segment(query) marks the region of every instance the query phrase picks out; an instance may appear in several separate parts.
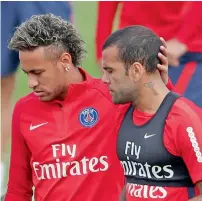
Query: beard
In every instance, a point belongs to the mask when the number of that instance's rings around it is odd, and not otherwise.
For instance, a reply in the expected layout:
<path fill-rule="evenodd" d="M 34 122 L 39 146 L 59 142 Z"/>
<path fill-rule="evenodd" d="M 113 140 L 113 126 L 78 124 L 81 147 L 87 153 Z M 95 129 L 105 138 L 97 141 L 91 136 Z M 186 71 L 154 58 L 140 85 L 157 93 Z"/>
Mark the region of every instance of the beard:
<path fill-rule="evenodd" d="M 112 100 L 114 104 L 125 104 L 130 103 L 131 103 L 131 101 L 134 106 L 138 104 L 139 98 L 140 94 L 139 96 L 139 92 L 136 88 L 136 90 L 127 90 L 116 92 L 112 92 Z"/>
<path fill-rule="evenodd" d="M 112 95 L 112 100 L 114 104 L 125 104 L 131 102 L 131 94 L 128 94 L 120 92 L 113 92 Z"/>

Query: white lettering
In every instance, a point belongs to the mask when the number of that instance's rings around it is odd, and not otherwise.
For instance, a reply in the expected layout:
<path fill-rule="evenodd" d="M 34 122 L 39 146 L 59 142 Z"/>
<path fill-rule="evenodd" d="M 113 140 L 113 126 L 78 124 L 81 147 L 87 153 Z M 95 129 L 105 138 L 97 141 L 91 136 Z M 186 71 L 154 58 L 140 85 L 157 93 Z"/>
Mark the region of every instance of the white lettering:
<path fill-rule="evenodd" d="M 71 157 L 71 158 L 75 157 L 76 151 L 76 147 L 75 143 L 72 147 L 68 145 L 67 146 L 67 152 Z"/>
<path fill-rule="evenodd" d="M 153 166 L 152 168 L 152 172 L 155 177 L 161 179 L 159 178 L 163 178 L 163 175 L 161 176 L 157 174 L 160 173 L 162 169 L 160 166 Z"/>
<path fill-rule="evenodd" d="M 87 164 L 86 163 L 90 160 L 85 157 L 81 160 L 83 169 L 83 174 L 87 174 Z"/>
<path fill-rule="evenodd" d="M 150 165 L 146 162 L 144 165 L 146 169 L 147 175 L 148 178 L 152 178 L 150 173 L 149 168 L 152 166 Z"/>
<path fill-rule="evenodd" d="M 163 187 L 159 187 L 159 189 L 162 194 L 163 195 L 158 197 L 161 199 L 162 199 L 166 197 L 167 196 L 167 192 Z"/>
<path fill-rule="evenodd" d="M 131 142 L 127 141 L 126 144 L 125 149 L 125 153 L 127 156 L 128 150 L 130 147 L 129 145 L 131 145 Z M 131 153 L 131 155 L 132 155 L 132 154 Z"/>
<path fill-rule="evenodd" d="M 100 158 L 100 162 L 103 166 L 104 164 L 104 168 L 100 168 L 101 171 L 106 171 L 108 169 L 109 165 L 107 161 L 108 157 L 107 159 L 107 156 L 101 156 Z"/>
<path fill-rule="evenodd" d="M 74 166 L 70 168 L 70 174 L 74 176 L 77 175 L 81 175 L 79 162 L 78 161 L 74 161 L 70 164 Z"/>
<path fill-rule="evenodd" d="M 130 155 L 133 155 L 131 156 L 135 155 L 137 160 L 138 159 L 139 159 L 140 156 L 141 146 L 135 145 L 135 143 L 133 142 L 126 141 L 125 150 L 125 155 L 128 155 L 128 150 L 130 150 Z"/>
<path fill-rule="evenodd" d="M 144 185 L 143 192 L 143 196 L 144 198 L 148 198 L 148 193 L 149 189 L 148 191 L 149 186 L 148 185 Z"/>
<path fill-rule="evenodd" d="M 132 161 L 133 171 L 133 176 L 137 174 L 136 167 L 137 163 Z"/>
<path fill-rule="evenodd" d="M 51 176 L 54 178 L 58 178 L 56 176 L 55 168 L 53 164 L 42 164 L 44 165 L 39 165 L 41 168 L 42 175 L 42 179 L 45 179 L 45 174 L 46 176 L 47 179 L 51 179 Z M 51 172 L 53 174 L 50 175 Z"/>
<path fill-rule="evenodd" d="M 39 163 L 37 162 L 33 162 L 33 168 L 36 176 L 38 180 L 41 180 L 41 177 L 38 176 L 37 171 L 38 170 L 40 170 L 35 166 L 37 165 L 38 167 Z"/>
<path fill-rule="evenodd" d="M 139 167 L 140 165 L 139 174 L 141 177 L 147 177 L 146 173 L 144 169 L 144 166 L 140 163 L 138 163 Z"/>
<path fill-rule="evenodd" d="M 172 178 L 174 175 L 174 171 L 172 170 L 172 166 L 171 165 L 167 165 L 163 167 L 163 170 L 167 173 L 169 173 L 168 177 L 167 175 L 164 175 L 165 178 Z M 170 169 L 169 170 L 169 168 L 170 168 Z"/>
<path fill-rule="evenodd" d="M 140 198 L 143 196 L 141 195 L 144 190 L 143 191 L 144 187 L 143 185 L 138 185 L 139 188 L 134 190 L 134 194 L 132 194 L 136 197 Z"/>
<path fill-rule="evenodd" d="M 61 156 L 63 156 L 70 155 L 72 159 L 73 157 L 74 159 L 76 152 L 76 146 L 75 144 L 71 145 L 59 144 L 54 144 L 53 146 L 52 144 L 52 149 L 53 157 L 56 157 L 54 158 L 58 157 L 58 154 L 57 154 L 59 150 L 61 152 Z"/>
<path fill-rule="evenodd" d="M 141 146 L 136 146 L 135 144 L 135 151 L 136 159 L 139 159 L 140 156 Z"/>
<path fill-rule="evenodd" d="M 149 197 L 152 198 L 156 199 L 158 196 L 155 196 L 154 194 L 158 189 L 158 187 L 151 186 L 149 192 Z"/>
<path fill-rule="evenodd" d="M 60 163 L 60 161 L 57 157 L 56 162 L 57 174 L 57 178 L 61 178 L 61 169 L 59 161 Z"/>
<path fill-rule="evenodd" d="M 56 148 L 61 146 L 58 144 L 54 144 L 56 145 L 52 145 L 53 157 L 55 157 L 56 159 L 57 155 L 57 151 L 60 149 Z"/>
<path fill-rule="evenodd" d="M 33 162 L 33 170 L 38 180 L 49 179 L 53 179 L 65 177 L 70 176 L 75 176 L 79 175 L 88 174 L 89 172 L 93 172 L 106 171 L 109 167 L 108 161 L 108 157 L 106 156 L 87 158 L 85 155 L 81 160 L 77 161 L 76 160 L 72 161 L 71 158 L 74 158 L 76 155 L 76 144 L 71 145 L 59 144 L 55 144 L 51 146 L 53 158 L 55 158 L 55 163 L 44 164 L 40 164 L 40 162 Z M 66 159 L 66 158 L 71 160 L 67 162 L 64 162 L 60 161 Z M 70 156 L 68 157 L 63 157 L 61 156 Z"/>
<path fill-rule="evenodd" d="M 129 196 L 139 198 L 144 198 L 159 199 L 157 198 L 164 199 L 167 195 L 167 190 L 162 187 L 151 186 L 145 185 L 141 185 L 137 184 L 127 183 L 126 187 L 126 191 Z"/>
<path fill-rule="evenodd" d="M 69 162 L 64 163 L 63 161 L 62 166 L 62 173 L 63 177 L 67 177 L 67 166 L 70 166 L 70 162 Z"/>
<path fill-rule="evenodd" d="M 90 159 L 89 164 L 89 168 L 91 172 L 97 172 L 99 171 L 98 167 L 97 169 L 94 169 L 96 165 L 97 166 L 99 161 L 96 157 L 92 157 L 94 158 Z"/>
<path fill-rule="evenodd" d="M 145 164 L 137 163 L 136 162 L 127 160 L 128 161 L 121 161 L 121 165 L 122 165 L 124 171 L 124 175 L 134 176 L 138 175 L 138 176 L 151 179 L 153 177 L 158 178 L 156 179 L 171 178 L 174 176 L 174 172 L 171 165 L 166 165 L 162 167 L 160 166 L 152 166 L 150 165 L 146 162 Z M 129 159 L 129 157 L 126 158 Z"/>

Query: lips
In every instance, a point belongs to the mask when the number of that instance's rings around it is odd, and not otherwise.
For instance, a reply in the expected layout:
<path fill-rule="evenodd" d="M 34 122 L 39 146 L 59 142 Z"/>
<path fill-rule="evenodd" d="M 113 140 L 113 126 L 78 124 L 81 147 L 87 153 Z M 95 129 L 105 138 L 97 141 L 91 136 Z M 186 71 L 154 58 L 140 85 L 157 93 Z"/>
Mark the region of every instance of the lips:
<path fill-rule="evenodd" d="M 109 90 L 109 92 L 111 95 L 115 92 L 113 90 Z"/>
<path fill-rule="evenodd" d="M 38 96 L 39 97 L 44 95 L 44 92 L 42 91 L 34 91 L 34 95 Z"/>

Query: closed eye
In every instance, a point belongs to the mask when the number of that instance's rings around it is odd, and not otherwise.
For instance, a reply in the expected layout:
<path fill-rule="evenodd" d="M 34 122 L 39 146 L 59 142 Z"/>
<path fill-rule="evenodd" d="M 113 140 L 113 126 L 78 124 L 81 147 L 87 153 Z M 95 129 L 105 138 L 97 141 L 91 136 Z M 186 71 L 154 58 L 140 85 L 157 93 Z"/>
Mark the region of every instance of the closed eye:
<path fill-rule="evenodd" d="M 114 70 L 110 67 L 103 67 L 103 69 L 109 73 L 112 73 L 113 71 Z"/>
<path fill-rule="evenodd" d="M 41 71 L 33 71 L 35 72 L 30 72 L 37 75 L 39 75 L 43 72 Z"/>
<path fill-rule="evenodd" d="M 32 70 L 28 72 L 23 69 L 22 69 L 25 74 L 30 74 L 39 75 L 44 71 L 40 70 Z"/>

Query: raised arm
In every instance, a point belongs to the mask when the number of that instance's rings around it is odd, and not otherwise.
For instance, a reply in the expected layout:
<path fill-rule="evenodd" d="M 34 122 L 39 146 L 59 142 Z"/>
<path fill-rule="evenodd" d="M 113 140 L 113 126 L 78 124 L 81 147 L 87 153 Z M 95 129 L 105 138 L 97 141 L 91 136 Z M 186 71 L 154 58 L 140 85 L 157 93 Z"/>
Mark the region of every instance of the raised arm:
<path fill-rule="evenodd" d="M 98 7 L 97 22 L 96 37 L 95 35 L 96 41 L 96 54 L 98 62 L 101 58 L 102 48 L 102 46 L 107 37 L 111 34 L 112 30 L 113 23 L 118 5 L 120 3 L 117 1 L 107 1 L 109 2 L 102 1 L 98 1 Z"/>

